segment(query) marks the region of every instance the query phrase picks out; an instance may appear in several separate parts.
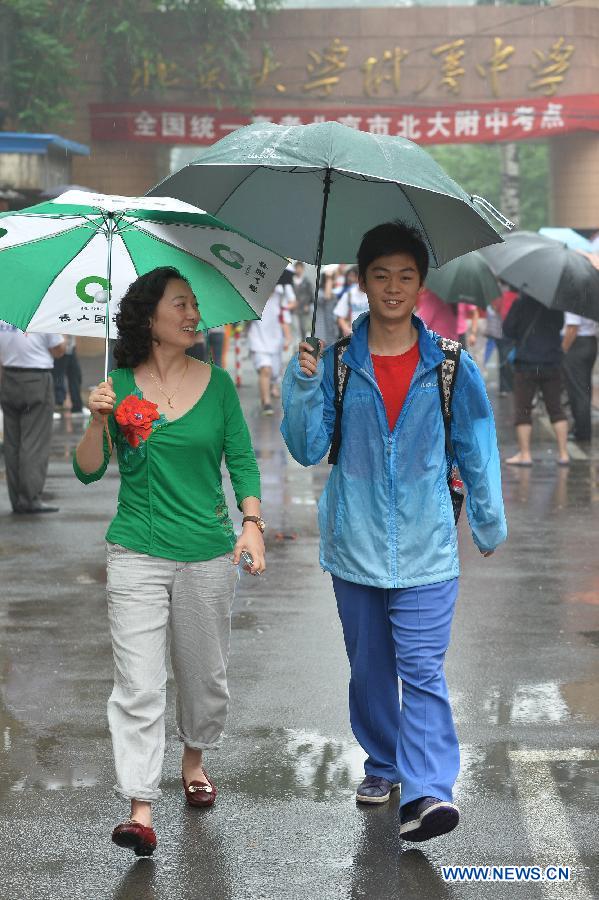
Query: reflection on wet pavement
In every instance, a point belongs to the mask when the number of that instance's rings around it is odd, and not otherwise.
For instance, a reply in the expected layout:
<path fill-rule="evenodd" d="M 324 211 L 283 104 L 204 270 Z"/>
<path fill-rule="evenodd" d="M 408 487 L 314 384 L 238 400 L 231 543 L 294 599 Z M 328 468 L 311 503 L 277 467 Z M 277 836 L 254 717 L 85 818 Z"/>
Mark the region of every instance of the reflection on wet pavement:
<path fill-rule="evenodd" d="M 357 784 L 362 780 L 365 754 L 354 741 L 344 742 L 315 733 L 284 728 L 275 730 L 259 729 L 248 736 L 259 742 L 261 760 L 264 756 L 268 761 L 246 772 L 238 779 L 228 779 L 228 788 L 255 796 L 284 798 L 288 797 L 309 798 L 315 802 L 353 795 Z"/>

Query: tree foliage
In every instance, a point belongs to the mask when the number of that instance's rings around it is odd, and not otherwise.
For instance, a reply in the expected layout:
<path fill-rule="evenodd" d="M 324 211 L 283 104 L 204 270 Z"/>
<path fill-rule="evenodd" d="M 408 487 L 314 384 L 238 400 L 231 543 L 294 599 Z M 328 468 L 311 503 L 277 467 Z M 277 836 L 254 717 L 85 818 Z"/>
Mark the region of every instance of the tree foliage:
<path fill-rule="evenodd" d="M 501 163 L 498 145 L 486 144 L 443 145 L 427 148 L 436 161 L 468 192 L 482 195 L 500 209 L 501 179 Z M 520 168 L 520 229 L 535 230 L 549 222 L 549 203 L 550 183 L 548 146 L 546 142 L 524 141 L 518 143 Z"/>
<path fill-rule="evenodd" d="M 210 90 L 210 101 L 218 103 L 220 94 L 238 105 L 248 104 L 252 83 L 246 42 L 257 16 L 262 19 L 278 6 L 279 0 L 107 0 L 0 0 L 0 102 L 4 101 L 13 127 L 47 130 L 54 122 L 67 120 L 69 110 L 69 93 L 81 48 L 87 46 L 99 58 L 105 95 L 126 99 L 136 71 L 144 71 L 154 91 L 168 84 L 168 79 L 154 76 L 170 72 L 180 60 L 180 46 L 193 47 L 193 59 L 185 61 L 185 70 L 191 82 L 199 86 L 198 93 Z M 217 61 L 220 74 L 217 80 L 214 74 Z"/>

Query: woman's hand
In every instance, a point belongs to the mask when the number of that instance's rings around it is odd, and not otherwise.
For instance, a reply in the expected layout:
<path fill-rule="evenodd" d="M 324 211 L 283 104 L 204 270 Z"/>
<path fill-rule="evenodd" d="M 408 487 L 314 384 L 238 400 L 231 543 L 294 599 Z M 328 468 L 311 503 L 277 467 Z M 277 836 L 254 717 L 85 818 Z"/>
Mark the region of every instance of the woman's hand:
<path fill-rule="evenodd" d="M 239 564 L 242 550 L 246 550 L 253 558 L 253 564 L 251 568 L 244 565 L 244 569 L 254 575 L 260 575 L 266 570 L 264 540 L 261 532 L 255 523 L 246 523 L 237 541 L 234 549 L 233 562 L 236 566 Z"/>
<path fill-rule="evenodd" d="M 108 415 L 113 412 L 116 401 L 116 395 L 112 386 L 112 379 L 109 377 L 107 382 L 102 382 L 90 392 L 88 400 L 88 407 L 95 422 L 103 423 Z"/>
<path fill-rule="evenodd" d="M 311 346 L 306 342 L 301 342 L 299 345 L 299 353 L 298 358 L 300 369 L 306 376 L 313 376 L 317 370 L 318 360 L 324 347 L 324 341 L 319 341 L 320 346 L 318 358 L 313 355 Z"/>

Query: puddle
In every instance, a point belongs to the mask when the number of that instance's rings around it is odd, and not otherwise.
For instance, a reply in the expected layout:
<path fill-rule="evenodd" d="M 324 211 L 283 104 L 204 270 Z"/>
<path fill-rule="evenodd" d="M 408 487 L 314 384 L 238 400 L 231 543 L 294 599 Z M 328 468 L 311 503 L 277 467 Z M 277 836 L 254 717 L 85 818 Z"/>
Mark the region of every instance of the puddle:
<path fill-rule="evenodd" d="M 522 686 L 517 690 L 513 700 L 510 718 L 511 722 L 537 723 L 542 722 L 562 722 L 570 717 L 569 709 L 561 694 L 560 685 L 556 682 L 546 682 L 533 685 Z"/>
<path fill-rule="evenodd" d="M 258 616 L 254 612 L 248 611 L 243 611 L 232 614 L 231 624 L 232 630 L 255 630 L 258 625 Z"/>
<path fill-rule="evenodd" d="M 311 731 L 284 729 L 273 731 L 266 729 L 256 729 L 251 732 L 252 739 L 261 741 L 258 751 L 252 758 L 255 762 L 254 766 L 229 779 L 228 788 L 260 799 L 269 798 L 288 799 L 292 797 L 309 798 L 314 801 L 329 801 L 339 796 L 346 797 L 353 795 L 356 785 L 363 779 L 365 754 L 355 742 L 337 740 Z"/>
<path fill-rule="evenodd" d="M 323 786 L 327 785 L 331 788 L 353 786 L 361 780 L 364 774 L 364 762 L 366 755 L 359 745 L 347 742 L 343 742 L 326 737 L 314 732 L 286 730 L 286 752 L 293 761 L 298 782 L 307 787 L 311 787 L 317 779 Z"/>
<path fill-rule="evenodd" d="M 96 776 L 88 773 L 78 773 L 76 769 L 70 772 L 47 775 L 33 775 L 21 774 L 9 787 L 10 793 L 22 793 L 26 791 L 46 791 L 51 792 L 70 789 L 74 790 L 94 788 L 101 782 Z"/>
<path fill-rule="evenodd" d="M 0 546 L 0 558 L 12 558 L 12 557 L 32 552 L 35 548 L 16 543 L 7 544 L 5 543 Z"/>
<path fill-rule="evenodd" d="M 599 648 L 599 630 L 594 630 L 590 631 L 584 631 L 579 633 L 590 642 L 589 643 L 595 647 Z"/>

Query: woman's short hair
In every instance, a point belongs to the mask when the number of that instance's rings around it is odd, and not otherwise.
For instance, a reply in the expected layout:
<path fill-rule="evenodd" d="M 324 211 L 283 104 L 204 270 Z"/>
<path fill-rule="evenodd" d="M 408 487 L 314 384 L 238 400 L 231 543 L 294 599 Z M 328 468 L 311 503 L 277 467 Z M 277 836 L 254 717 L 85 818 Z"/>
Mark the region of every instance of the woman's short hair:
<path fill-rule="evenodd" d="M 163 296 L 169 280 L 180 279 L 189 283 L 185 277 L 174 267 L 165 266 L 156 268 L 140 276 L 130 285 L 122 299 L 116 318 L 118 336 L 113 352 L 117 368 L 134 368 L 148 359 L 152 347 L 151 318 L 159 302 Z"/>
<path fill-rule="evenodd" d="M 420 276 L 421 284 L 425 281 L 429 266 L 429 256 L 427 247 L 419 231 L 398 220 L 378 225 L 364 234 L 357 255 L 359 275 L 364 279 L 368 266 L 378 257 L 401 253 L 410 254 L 414 259 Z"/>

